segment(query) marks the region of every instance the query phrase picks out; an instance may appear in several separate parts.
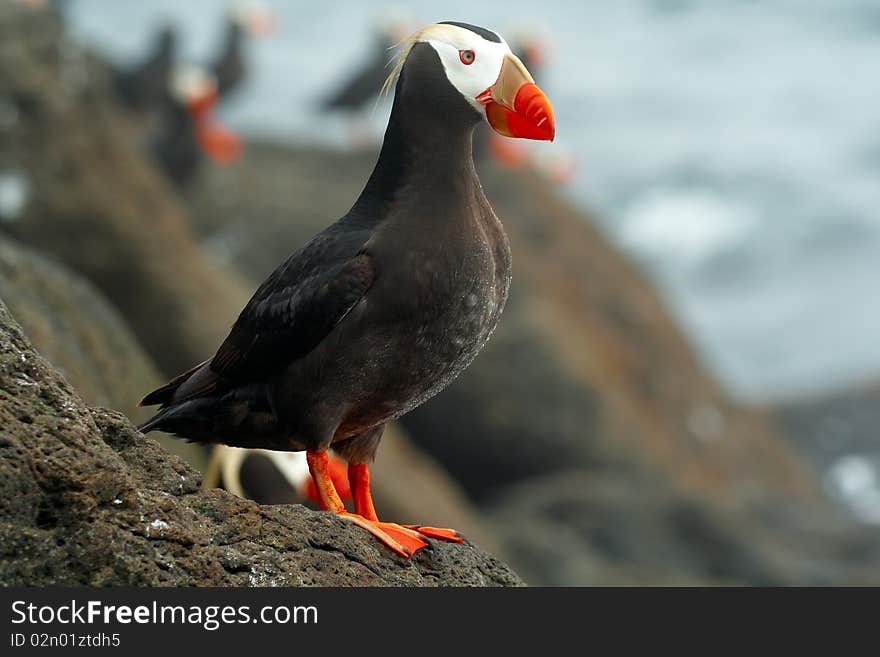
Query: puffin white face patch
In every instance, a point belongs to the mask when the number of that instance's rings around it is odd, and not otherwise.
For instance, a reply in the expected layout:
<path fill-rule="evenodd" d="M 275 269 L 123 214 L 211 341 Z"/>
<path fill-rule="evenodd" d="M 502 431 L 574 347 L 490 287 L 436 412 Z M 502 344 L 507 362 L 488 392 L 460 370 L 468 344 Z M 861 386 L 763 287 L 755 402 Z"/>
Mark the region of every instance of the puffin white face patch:
<path fill-rule="evenodd" d="M 511 52 L 509 47 L 503 39 L 498 43 L 492 42 L 465 28 L 451 25 L 440 25 L 448 30 L 448 35 L 441 39 L 435 37 L 427 39 L 428 43 L 437 51 L 450 83 L 465 97 L 472 106 L 483 114 L 481 105 L 475 98 L 495 83 L 499 76 L 505 55 Z"/>
<path fill-rule="evenodd" d="M 421 41 L 430 44 L 438 54 L 449 81 L 481 115 L 485 112 L 476 97 L 496 82 L 499 76 L 505 55 L 511 53 L 508 44 L 498 35 L 499 42 L 491 41 L 469 29 L 451 24 L 434 24 L 426 27 L 412 35 L 402 49 L 400 59 L 389 77 L 388 84 L 399 69 L 412 46 Z"/>
<path fill-rule="evenodd" d="M 169 91 L 173 98 L 182 103 L 205 97 L 216 90 L 216 79 L 214 75 L 205 69 L 194 65 L 180 64 L 173 69 L 168 83 Z"/>

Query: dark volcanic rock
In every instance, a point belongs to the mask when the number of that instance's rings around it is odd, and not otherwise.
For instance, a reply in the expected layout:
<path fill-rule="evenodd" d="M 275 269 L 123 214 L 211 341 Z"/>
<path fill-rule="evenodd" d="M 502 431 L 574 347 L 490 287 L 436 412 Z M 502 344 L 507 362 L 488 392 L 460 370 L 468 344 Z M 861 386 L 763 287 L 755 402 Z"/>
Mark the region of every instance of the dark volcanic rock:
<path fill-rule="evenodd" d="M 193 239 L 185 214 L 174 198 L 174 191 L 148 161 L 138 140 L 113 98 L 107 68 L 69 41 L 49 14 L 10 1 L 0 3 L 0 172 L 16 178 L 23 196 L 21 207 L 0 219 L 0 229 L 62 262 L 91 281 L 118 308 L 142 344 L 166 375 L 175 374 L 204 359 L 225 335 L 247 298 L 247 291 L 233 274 L 222 271 L 206 257 Z"/>
<path fill-rule="evenodd" d="M 0 297 L 39 352 L 51 362 L 75 388 L 86 404 L 117 409 L 134 421 L 146 419 L 151 412 L 136 406 L 146 390 L 154 389 L 162 380 L 157 370 L 119 314 L 90 283 L 77 274 L 21 245 L 0 236 Z M 199 446 L 163 436 L 160 443 L 199 469 L 206 464 L 206 454 Z"/>
<path fill-rule="evenodd" d="M 40 353 L 58 369 L 88 404 L 107 407 L 121 411 L 134 420 L 145 414 L 136 410 L 136 404 L 146 391 L 162 382 L 155 367 L 116 310 L 82 277 L 22 246 L 0 236 L 0 297 Z"/>
<path fill-rule="evenodd" d="M 328 514 L 294 506 L 263 507 L 220 491 L 199 492 L 200 476 L 175 456 L 164 451 L 156 442 L 134 430 L 124 417 L 109 410 L 88 408 L 61 377 L 32 348 L 0 302 L 0 585 L 290 585 L 294 586 L 367 585 L 518 585 L 522 582 L 506 566 L 471 545 L 434 544 L 433 551 L 422 550 L 411 561 L 397 557 L 360 530 Z"/>
<path fill-rule="evenodd" d="M 862 520 L 877 525 L 880 521 L 880 443 L 877 436 L 880 425 L 880 386 L 875 382 L 849 388 L 825 396 L 801 398 L 777 404 L 773 409 L 780 424 L 793 445 L 808 456 L 818 472 L 822 474 L 826 487 L 834 498 L 843 503 L 854 515 Z"/>
<path fill-rule="evenodd" d="M 709 499 L 691 495 L 646 472 L 587 473 L 571 471 L 526 480 L 509 488 L 492 501 L 487 512 L 504 546 L 508 560 L 528 582 L 562 586 L 581 581 L 596 585 L 673 585 L 738 584 L 767 585 L 877 585 L 880 581 L 880 533 L 845 519 L 830 504 L 778 503 L 771 500 L 743 505 L 734 500 Z"/>

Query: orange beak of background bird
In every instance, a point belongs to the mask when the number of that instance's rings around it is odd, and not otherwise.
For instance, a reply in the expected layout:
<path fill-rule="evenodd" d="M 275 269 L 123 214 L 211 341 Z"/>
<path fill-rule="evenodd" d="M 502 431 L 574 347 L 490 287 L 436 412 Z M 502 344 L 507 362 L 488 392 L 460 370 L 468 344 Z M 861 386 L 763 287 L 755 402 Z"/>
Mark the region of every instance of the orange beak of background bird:
<path fill-rule="evenodd" d="M 551 141 L 555 138 L 555 122 L 552 107 L 523 64 L 515 55 L 506 54 L 498 78 L 493 85 L 477 96 L 477 101 L 484 105 L 489 124 L 498 133 L 509 137 Z"/>
<path fill-rule="evenodd" d="M 240 156 L 243 149 L 242 143 L 239 137 L 228 129 L 212 115 L 217 99 L 216 88 L 211 90 L 201 95 L 195 96 L 187 101 L 187 108 L 192 119 L 195 138 L 202 151 L 215 162 L 221 164 L 229 164 L 235 162 Z"/>

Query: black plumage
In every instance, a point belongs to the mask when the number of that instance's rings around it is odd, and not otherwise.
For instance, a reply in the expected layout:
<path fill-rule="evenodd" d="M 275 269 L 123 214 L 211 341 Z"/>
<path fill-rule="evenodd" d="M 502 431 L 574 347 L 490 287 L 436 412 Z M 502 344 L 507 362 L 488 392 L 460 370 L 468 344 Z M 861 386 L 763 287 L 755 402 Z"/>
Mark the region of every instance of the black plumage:
<path fill-rule="evenodd" d="M 322 109 L 329 110 L 356 111 L 361 109 L 370 101 L 376 98 L 380 92 L 388 72 L 388 62 L 390 54 L 395 45 L 386 33 L 376 34 L 371 54 L 364 65 L 343 82 L 336 91 L 324 99 L 322 103 Z"/>
<path fill-rule="evenodd" d="M 363 463 L 373 458 L 383 426 L 439 392 L 470 363 L 491 335 L 506 301 L 510 279 L 510 252 L 505 232 L 482 192 L 471 158 L 471 133 L 480 116 L 450 83 L 432 46 L 419 42 L 412 48 L 401 73 L 382 150 L 371 177 L 351 210 L 282 263 L 254 294 L 214 357 L 145 398 L 144 404 L 162 404 L 162 410 L 141 426 L 144 431 L 159 429 L 198 441 L 283 450 L 322 450 L 332 445 Z"/>
<path fill-rule="evenodd" d="M 218 97 L 222 98 L 239 88 L 247 75 L 247 69 L 243 52 L 245 35 L 245 29 L 238 18 L 230 16 L 226 21 L 223 40 L 220 51 L 211 63 L 210 68 L 216 79 Z"/>
<path fill-rule="evenodd" d="M 208 65 L 217 82 L 217 90 L 218 98 L 222 99 L 240 89 L 250 72 L 245 50 L 248 37 L 263 37 L 274 30 L 274 15 L 262 2 L 238 2 L 226 14 L 221 45 L 218 52 Z"/>
<path fill-rule="evenodd" d="M 165 100 L 168 80 L 176 57 L 177 45 L 176 33 L 171 26 L 165 25 L 157 34 L 153 45 L 144 60 L 128 68 L 118 70 L 114 72 L 114 86 L 118 97 L 127 108 L 138 110 L 148 109 L 159 105 Z"/>
<path fill-rule="evenodd" d="M 151 137 L 149 145 L 153 156 L 160 169 L 172 184 L 179 187 L 184 187 L 189 184 L 197 172 L 205 156 L 197 142 L 195 134 L 195 122 L 190 111 L 183 101 L 166 92 L 158 109 L 154 133 Z"/>

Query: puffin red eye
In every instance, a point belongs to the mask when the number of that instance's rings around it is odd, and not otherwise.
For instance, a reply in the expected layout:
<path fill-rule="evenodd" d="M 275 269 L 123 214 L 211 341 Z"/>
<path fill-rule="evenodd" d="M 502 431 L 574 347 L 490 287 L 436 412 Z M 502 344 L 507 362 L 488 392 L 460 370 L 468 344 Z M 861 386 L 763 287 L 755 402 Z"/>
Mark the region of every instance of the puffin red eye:
<path fill-rule="evenodd" d="M 466 65 L 471 65 L 475 60 L 475 54 L 473 50 L 460 50 L 459 54 L 461 62 Z"/>

